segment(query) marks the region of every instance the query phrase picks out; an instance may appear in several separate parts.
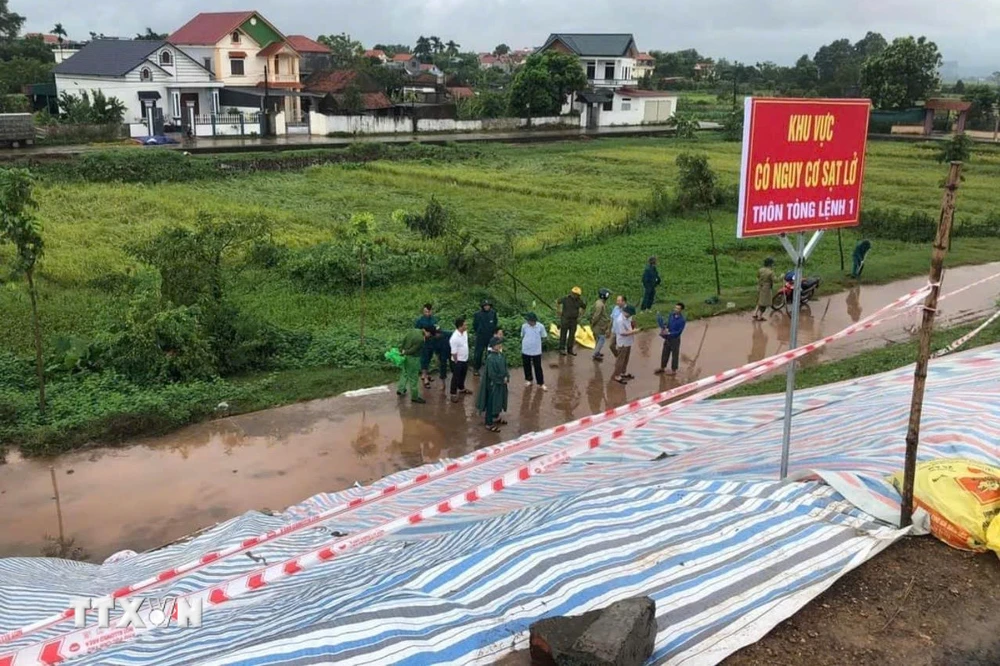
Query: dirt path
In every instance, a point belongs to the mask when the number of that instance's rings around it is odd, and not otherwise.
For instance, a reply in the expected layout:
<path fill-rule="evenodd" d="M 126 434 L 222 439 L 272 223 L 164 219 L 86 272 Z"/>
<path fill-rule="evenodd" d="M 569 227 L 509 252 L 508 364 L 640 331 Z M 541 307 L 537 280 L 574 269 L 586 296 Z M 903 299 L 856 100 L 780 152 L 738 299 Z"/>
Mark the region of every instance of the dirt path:
<path fill-rule="evenodd" d="M 63 456 L 52 461 L 20 459 L 15 452 L 0 469 L 0 515 L 5 516 L 0 537 L 0 556 L 39 555 L 46 536 L 60 534 L 49 466 L 55 467 L 65 534 L 97 561 L 124 547 L 142 552 L 249 510 L 280 509 L 320 492 L 337 492 L 358 482 L 365 484 L 397 471 L 450 457 L 607 409 L 695 379 L 766 357 L 788 347 L 788 319 L 781 314 L 756 327 L 746 314 L 731 314 L 690 323 L 683 337 L 681 370 L 677 378 L 653 376 L 662 346 L 654 331 L 641 334 L 634 349 L 630 369 L 637 379 L 625 387 L 611 381 L 611 362 L 594 363 L 585 349 L 576 357 L 548 356 L 544 362 L 549 392 L 524 387 L 523 376 L 515 369 L 511 385 L 509 424 L 500 435 L 486 432 L 471 399 L 452 405 L 438 386 L 429 392 L 425 406 L 398 400 L 387 386 L 376 394 L 314 401 L 191 426 L 164 437 L 135 442 L 131 446 L 95 449 Z M 835 332 L 927 281 L 921 277 L 879 287 L 863 287 L 816 302 L 802 317 L 802 343 Z M 817 353 L 808 363 L 845 357 L 905 336 L 914 319 L 905 317 Z M 943 303 L 941 315 L 944 325 L 970 320 L 993 306 L 999 285 L 991 284 Z M 999 271 L 1000 264 L 953 269 L 946 277 L 945 292 Z"/>
<path fill-rule="evenodd" d="M 928 536 L 904 539 L 835 583 L 831 588 L 759 641 L 722 662 L 723 666 L 839 666 L 849 664 L 869 666 L 928 666 L 946 664 L 969 666 L 991 666 L 1000 663 L 1000 564 L 995 554 L 975 555 L 955 550 Z"/>

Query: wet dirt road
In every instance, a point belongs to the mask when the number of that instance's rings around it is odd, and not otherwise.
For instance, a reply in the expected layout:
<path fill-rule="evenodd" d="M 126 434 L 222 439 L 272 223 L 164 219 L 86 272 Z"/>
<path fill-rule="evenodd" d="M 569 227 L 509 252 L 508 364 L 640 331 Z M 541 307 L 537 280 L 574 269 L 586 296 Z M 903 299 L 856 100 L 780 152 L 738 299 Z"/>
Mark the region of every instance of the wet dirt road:
<path fill-rule="evenodd" d="M 520 369 L 512 371 L 509 424 L 500 435 L 486 432 L 470 398 L 453 405 L 437 383 L 427 394 L 427 405 L 413 405 L 388 391 L 361 397 L 340 397 L 310 402 L 194 425 L 167 436 L 139 441 L 128 447 L 92 449 L 51 460 L 23 460 L 14 452 L 0 469 L 0 556 L 39 555 L 46 536 L 60 534 L 50 466 L 54 467 L 65 538 L 71 538 L 95 561 L 125 547 L 141 552 L 249 510 L 280 510 L 319 492 L 335 492 L 358 482 L 365 484 L 393 472 L 469 452 L 474 449 L 600 411 L 700 377 L 754 361 L 788 348 L 788 319 L 780 314 L 757 326 L 745 314 L 728 314 L 689 323 L 682 340 L 682 365 L 677 377 L 654 376 L 662 346 L 654 330 L 639 335 L 629 370 L 638 378 L 625 387 L 611 381 L 612 356 L 602 364 L 593 362 L 585 349 L 576 357 L 545 356 L 547 392 L 525 387 Z M 801 343 L 838 331 L 927 281 L 922 277 L 879 287 L 865 286 L 821 300 L 802 312 Z M 917 317 L 909 315 L 824 349 L 805 361 L 809 364 L 842 357 L 907 336 Z M 1000 284 L 1000 279 L 943 302 L 940 313 L 946 325 L 968 321 L 993 308 Z M 945 278 L 944 293 L 1000 271 L 1000 263 L 954 269 Z"/>

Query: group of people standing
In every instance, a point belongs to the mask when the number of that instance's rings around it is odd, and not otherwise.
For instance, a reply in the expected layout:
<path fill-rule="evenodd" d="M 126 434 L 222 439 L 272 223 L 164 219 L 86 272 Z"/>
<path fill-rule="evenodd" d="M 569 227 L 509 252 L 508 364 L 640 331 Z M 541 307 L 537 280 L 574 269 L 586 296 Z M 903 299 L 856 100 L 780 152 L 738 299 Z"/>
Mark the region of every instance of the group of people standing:
<path fill-rule="evenodd" d="M 472 320 L 473 339 L 470 344 L 468 323 L 465 317 L 456 318 L 453 332 L 442 329 L 430 303 L 424 304 L 422 314 L 403 338 L 400 349 L 403 358 L 397 396 L 409 395 L 413 403 L 422 404 L 427 401 L 421 396 L 421 388 L 428 389 L 432 386 L 431 364 L 436 357 L 442 390 L 450 388 L 450 401 L 458 403 L 463 396 L 473 394 L 466 386 L 469 365 L 480 380 L 476 404 L 479 411 L 484 414 L 486 428 L 496 433 L 506 422 L 500 415 L 506 411 L 510 374 L 504 354 L 504 332 L 491 302 L 484 299 Z M 609 309 L 610 290 L 601 288 L 587 320 L 595 337 L 594 362 L 603 362 L 605 345 L 616 358 L 613 381 L 624 384 L 635 378 L 628 370 L 634 338 L 640 330 L 633 321 L 637 312 L 624 295 L 617 295 L 614 307 Z M 542 360 L 543 344 L 549 333 L 534 312 L 528 312 L 520 331 L 522 364 L 526 389 L 535 386 L 541 391 L 547 391 Z M 582 289 L 577 286 L 557 302 L 560 355 L 576 356 L 576 332 L 587 311 Z M 683 303 L 678 303 L 667 318 L 657 314 L 657 320 L 663 342 L 660 367 L 655 372 L 662 375 L 670 364 L 672 375 L 678 370 L 681 338 L 685 324 Z M 656 257 L 650 257 L 642 278 L 643 289 L 642 310 L 651 309 L 655 300 L 655 292 L 660 283 Z M 452 371 L 450 387 L 446 384 L 449 366 Z"/>

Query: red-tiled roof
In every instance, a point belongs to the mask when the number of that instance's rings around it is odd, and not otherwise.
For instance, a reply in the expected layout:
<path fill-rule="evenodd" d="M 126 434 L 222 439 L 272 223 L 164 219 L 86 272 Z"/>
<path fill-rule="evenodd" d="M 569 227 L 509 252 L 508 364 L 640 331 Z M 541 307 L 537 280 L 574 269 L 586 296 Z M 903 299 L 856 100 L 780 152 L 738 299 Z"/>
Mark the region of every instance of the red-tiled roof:
<path fill-rule="evenodd" d="M 393 56 L 392 60 L 395 62 L 407 62 L 413 59 L 415 57 L 411 54 L 405 53 L 398 53 Z"/>
<path fill-rule="evenodd" d="M 48 45 L 59 44 L 59 39 L 57 35 L 50 34 L 32 33 L 26 33 L 25 36 L 27 38 L 42 38 L 43 42 Z M 70 41 L 68 38 L 64 38 L 64 43 Z"/>
<path fill-rule="evenodd" d="M 654 57 L 647 53 L 640 53 L 637 58 L 637 60 L 642 61 L 655 61 Z"/>
<path fill-rule="evenodd" d="M 296 50 L 286 42 L 277 41 L 272 43 L 258 52 L 257 56 L 267 58 L 278 53 L 286 47 L 294 52 Z"/>
<path fill-rule="evenodd" d="M 492 64 L 500 62 L 500 58 L 492 54 L 479 54 L 479 62 L 482 64 Z"/>
<path fill-rule="evenodd" d="M 448 91 L 452 98 L 456 99 L 471 98 L 475 96 L 474 92 L 471 88 L 458 86 L 459 87 L 449 87 Z"/>
<path fill-rule="evenodd" d="M 300 53 L 331 53 L 331 50 L 325 45 L 304 35 L 287 35 L 286 40 L 292 47 L 296 51 Z"/>
<path fill-rule="evenodd" d="M 278 82 L 270 81 L 267 85 L 268 88 L 275 89 L 290 89 L 299 90 L 302 88 L 302 84 L 298 82 Z M 256 84 L 256 88 L 264 88 L 266 83 L 260 82 Z"/>
<path fill-rule="evenodd" d="M 390 99 L 383 92 L 375 92 L 373 93 L 362 93 L 361 97 L 366 110 L 371 110 L 391 108 L 393 105 Z"/>
<path fill-rule="evenodd" d="M 341 93 L 357 78 L 357 72 L 349 70 L 335 70 L 337 71 L 319 72 L 309 77 L 305 84 L 306 89 L 313 92 L 334 93 Z"/>
<path fill-rule="evenodd" d="M 364 52 L 364 56 L 370 58 L 382 58 L 387 56 L 384 51 L 380 49 L 369 49 Z"/>
<path fill-rule="evenodd" d="M 232 32 L 256 13 L 252 11 L 239 11 L 237 12 L 208 12 L 200 13 L 168 37 L 168 41 L 174 44 L 185 45 L 213 45 Z"/>
<path fill-rule="evenodd" d="M 421 64 L 420 66 L 420 70 L 426 72 L 433 70 L 436 66 L 433 64 Z"/>

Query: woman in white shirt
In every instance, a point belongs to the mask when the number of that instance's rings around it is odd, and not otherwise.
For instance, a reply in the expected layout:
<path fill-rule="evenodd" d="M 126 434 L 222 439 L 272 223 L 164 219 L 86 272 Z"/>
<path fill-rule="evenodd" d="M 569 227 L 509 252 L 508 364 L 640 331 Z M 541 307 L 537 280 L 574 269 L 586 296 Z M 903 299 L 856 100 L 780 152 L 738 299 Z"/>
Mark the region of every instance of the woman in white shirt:
<path fill-rule="evenodd" d="M 451 356 L 451 360 L 453 365 L 450 389 L 451 402 L 459 402 L 459 394 L 465 395 L 472 394 L 464 385 L 468 367 L 469 349 L 467 327 L 465 318 L 457 318 L 455 322 L 455 329 L 449 341 Z"/>
<path fill-rule="evenodd" d="M 526 321 L 521 327 L 522 349 L 522 361 L 526 383 L 525 387 L 530 387 L 534 379 L 542 391 L 547 391 L 544 381 L 542 366 L 542 342 L 548 335 L 544 326 L 538 322 L 537 314 L 530 312 L 525 315 Z"/>

